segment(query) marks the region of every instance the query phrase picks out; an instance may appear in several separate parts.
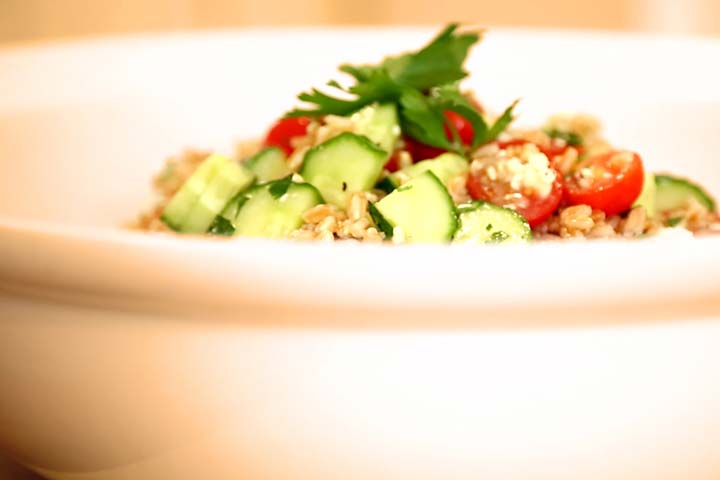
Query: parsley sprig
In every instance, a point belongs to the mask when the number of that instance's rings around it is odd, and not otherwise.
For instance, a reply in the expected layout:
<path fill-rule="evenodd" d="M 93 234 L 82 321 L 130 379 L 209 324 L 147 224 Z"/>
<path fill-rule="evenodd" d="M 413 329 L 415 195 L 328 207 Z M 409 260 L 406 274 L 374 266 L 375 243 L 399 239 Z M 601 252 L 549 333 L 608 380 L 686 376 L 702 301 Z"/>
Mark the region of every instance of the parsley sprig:
<path fill-rule="evenodd" d="M 480 40 L 481 35 L 477 32 L 457 32 L 458 24 L 450 24 L 437 35 L 430 43 L 418 51 L 387 58 L 377 65 L 341 65 L 339 70 L 353 77 L 355 81 L 354 85 L 345 88 L 335 81 L 327 82 L 329 87 L 340 91 L 341 97 L 334 96 L 317 89 L 302 93 L 297 97 L 312 107 L 291 110 L 286 116 L 291 117 L 297 116 L 348 115 L 367 105 L 377 102 L 392 102 L 397 105 L 402 128 L 404 133 L 425 144 L 454 151 L 462 151 L 464 147 L 457 132 L 443 113 L 448 110 L 458 113 L 470 122 L 475 130 L 471 149 L 491 141 L 504 131 L 513 119 L 513 110 L 517 102 L 511 104 L 492 125 L 488 125 L 484 118 L 461 92 L 457 84 L 469 74 L 464 70 L 463 65 L 471 47 Z M 453 137 L 449 140 L 445 133 L 446 126 L 450 131 Z"/>

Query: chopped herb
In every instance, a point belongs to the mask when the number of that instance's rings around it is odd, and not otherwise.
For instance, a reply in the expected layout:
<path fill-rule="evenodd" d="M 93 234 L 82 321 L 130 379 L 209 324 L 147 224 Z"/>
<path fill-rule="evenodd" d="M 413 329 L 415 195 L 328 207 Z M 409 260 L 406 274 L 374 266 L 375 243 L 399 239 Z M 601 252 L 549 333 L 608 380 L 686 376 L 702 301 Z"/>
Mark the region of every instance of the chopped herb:
<path fill-rule="evenodd" d="M 503 231 L 497 231 L 491 234 L 491 243 L 501 243 L 511 237 L 505 232 Z"/>
<path fill-rule="evenodd" d="M 216 217 L 216 218 L 208 231 L 208 233 L 212 235 L 227 236 L 232 236 L 235 232 L 235 226 L 227 219 L 221 216 Z"/>
<path fill-rule="evenodd" d="M 667 227 L 675 227 L 681 223 L 684 219 L 684 217 L 680 216 L 675 216 L 677 217 L 673 217 L 669 218 L 666 222 Z"/>
<path fill-rule="evenodd" d="M 546 129 L 545 132 L 547 135 L 554 139 L 559 139 L 564 141 L 570 146 L 583 146 L 583 141 L 581 136 L 574 132 L 569 131 L 565 131 L 553 128 L 554 129 Z"/>
<path fill-rule="evenodd" d="M 495 140 L 509 125 L 514 119 L 513 113 L 516 106 L 519 102 L 519 100 L 516 100 L 508 107 L 506 109 L 490 128 L 486 136 L 485 143 Z"/>
<path fill-rule="evenodd" d="M 486 227 L 486 231 L 491 231 L 493 229 L 493 225 L 492 224 L 488 224 Z"/>
<path fill-rule="evenodd" d="M 228 202 L 227 206 L 223 209 L 222 215 L 227 218 L 235 218 L 237 215 L 240 209 L 248 199 L 248 197 L 245 192 L 241 192 Z"/>
<path fill-rule="evenodd" d="M 299 116 L 348 115 L 365 106 L 377 102 L 392 102 L 397 105 L 403 132 L 424 144 L 462 153 L 465 148 L 451 122 L 443 116 L 445 111 L 453 111 L 464 117 L 473 126 L 474 134 L 471 149 L 494 140 L 513 121 L 512 111 L 516 103 L 512 104 L 490 128 L 483 117 L 460 91 L 456 83 L 468 75 L 463 66 L 470 49 L 481 37 L 479 32 L 457 32 L 458 24 L 450 24 L 427 45 L 418 51 L 387 58 L 377 65 L 342 65 L 339 70 L 355 78 L 355 85 L 345 88 L 333 79 L 326 84 L 330 87 L 339 90 L 345 98 L 336 97 L 315 89 L 300 94 L 297 98 L 313 106 L 306 108 L 299 108 L 286 113 L 288 117 Z M 446 126 L 453 135 L 449 141 L 445 132 Z"/>
<path fill-rule="evenodd" d="M 376 188 L 380 189 L 386 193 L 391 193 L 396 187 L 392 180 L 391 180 L 389 176 L 386 176 L 377 183 Z"/>
<path fill-rule="evenodd" d="M 368 203 L 368 211 L 371 217 L 377 228 L 385 234 L 386 238 L 392 238 L 393 234 L 393 227 L 384 217 L 373 203 Z"/>
<path fill-rule="evenodd" d="M 292 183 L 292 179 L 293 175 L 291 174 L 281 179 L 274 181 L 269 184 L 268 189 L 269 193 L 276 199 L 278 199 L 284 195 L 287 191 Z"/>

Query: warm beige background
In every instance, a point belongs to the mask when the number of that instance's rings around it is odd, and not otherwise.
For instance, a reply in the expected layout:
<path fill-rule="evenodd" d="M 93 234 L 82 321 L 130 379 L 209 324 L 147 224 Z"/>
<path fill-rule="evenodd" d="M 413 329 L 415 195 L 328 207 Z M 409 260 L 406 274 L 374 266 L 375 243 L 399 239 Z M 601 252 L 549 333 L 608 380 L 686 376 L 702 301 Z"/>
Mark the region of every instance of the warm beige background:
<path fill-rule="evenodd" d="M 613 29 L 711 34 L 720 34 L 720 16 L 713 12 L 720 9 L 720 0 L 351 0 L 52 0 L 0 0 L 0 42 L 17 41 L 119 32 L 131 32 L 254 25 L 320 24 L 419 24 L 439 24 L 451 20 L 488 25 L 511 25 Z"/>

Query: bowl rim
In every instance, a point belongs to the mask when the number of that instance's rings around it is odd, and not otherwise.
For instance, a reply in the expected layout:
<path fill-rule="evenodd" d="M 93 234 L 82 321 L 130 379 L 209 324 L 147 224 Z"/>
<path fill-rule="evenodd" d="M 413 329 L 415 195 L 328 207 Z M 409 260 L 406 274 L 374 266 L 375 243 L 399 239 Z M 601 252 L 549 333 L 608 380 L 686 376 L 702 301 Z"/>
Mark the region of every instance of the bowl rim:
<path fill-rule="evenodd" d="M 283 240 L 210 238 L 199 236 L 183 237 L 110 228 L 49 226 L 41 222 L 0 220 L 0 251 L 7 260 L 0 268 L 0 293 L 12 298 L 139 314 L 151 313 L 172 318 L 231 320 L 249 326 L 397 329 L 445 329 L 464 328 L 499 329 L 566 327 L 596 327 L 666 321 L 716 318 L 720 309 L 720 235 L 688 239 L 598 240 L 591 242 L 553 242 L 480 248 L 466 245 L 381 245 L 337 242 L 332 244 Z M 468 289 L 467 275 L 454 279 L 450 265 L 457 264 L 470 271 L 484 269 L 505 284 L 516 277 L 502 266 L 529 263 L 534 263 L 516 292 L 532 299 L 519 303 L 513 294 L 494 298 L 471 295 L 491 285 L 486 277 Z M 345 271 L 370 262 L 394 262 L 410 269 L 417 258 L 422 258 L 425 265 L 397 278 L 408 283 L 399 296 L 382 295 L 388 279 L 368 287 L 366 278 L 344 285 L 349 280 Z M 588 259 L 600 270 L 614 255 L 634 261 L 637 267 L 652 269 L 613 283 L 584 274 L 574 276 L 572 262 L 559 263 L 560 259 Z M 537 273 L 554 266 L 555 291 L 544 296 L 545 288 L 533 290 L 533 281 L 543 278 Z M 316 262 L 326 265 L 309 276 L 309 287 L 283 295 L 296 284 L 294 280 Z M 592 283 L 571 303 L 557 305 L 564 289 L 572 289 L 579 280 Z M 75 255 L 86 251 L 95 266 L 67 264 L 62 254 Z M 440 290 L 418 279 L 435 275 L 448 277 Z M 654 281 L 654 293 L 630 291 L 628 285 Z M 687 255 L 671 257 L 665 266 L 658 265 L 656 259 L 680 247 Z M 119 274 L 108 274 L 103 265 L 121 266 Z M 248 272 L 261 275 L 256 281 L 241 281 Z M 702 292 L 682 285 L 705 284 Z M 116 261 L 121 251 L 124 256 L 121 264 Z M 192 262 L 183 263 L 184 259 L 196 257 Z M 238 281 L 236 288 L 226 282 Z M 378 299 L 370 305 L 367 298 Z"/>

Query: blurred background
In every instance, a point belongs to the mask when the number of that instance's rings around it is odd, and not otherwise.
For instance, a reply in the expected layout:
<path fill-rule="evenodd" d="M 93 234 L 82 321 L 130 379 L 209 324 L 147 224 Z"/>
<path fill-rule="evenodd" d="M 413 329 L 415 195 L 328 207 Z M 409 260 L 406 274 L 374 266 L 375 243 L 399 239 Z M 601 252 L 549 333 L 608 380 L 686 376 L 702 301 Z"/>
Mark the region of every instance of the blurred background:
<path fill-rule="evenodd" d="M 397 24 L 442 24 L 449 20 L 493 26 L 521 26 L 606 29 L 632 31 L 720 35 L 720 16 L 714 13 L 720 7 L 720 0 L 396 0 L 364 0 L 360 1 L 318 0 L 0 0 L 0 43 L 17 42 L 102 34 L 237 27 L 241 26 L 310 24 L 320 25 Z"/>

